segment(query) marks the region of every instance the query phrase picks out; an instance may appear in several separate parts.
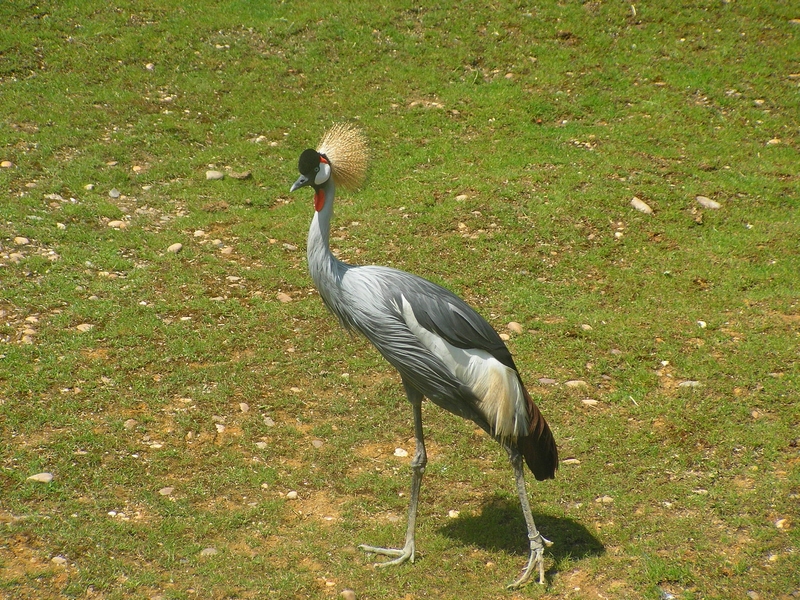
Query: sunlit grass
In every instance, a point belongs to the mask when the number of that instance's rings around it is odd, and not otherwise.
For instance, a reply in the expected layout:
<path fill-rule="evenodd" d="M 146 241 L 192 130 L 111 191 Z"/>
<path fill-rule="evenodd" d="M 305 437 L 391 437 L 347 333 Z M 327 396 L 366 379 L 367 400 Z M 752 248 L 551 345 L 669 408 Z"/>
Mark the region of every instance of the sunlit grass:
<path fill-rule="evenodd" d="M 317 4 L 233 2 L 218 6 L 165 2 L 3 4 L 0 46 L 0 161 L 0 228 L 0 593 L 13 597 L 189 598 L 332 597 L 349 587 L 360 597 L 501 597 L 527 558 L 523 523 L 503 450 L 469 423 L 426 404 L 424 414 L 430 460 L 421 492 L 417 564 L 377 571 L 355 545 L 400 543 L 408 500 L 408 460 L 394 456 L 395 448 L 413 449 L 411 418 L 397 375 L 365 341 L 347 336 L 326 312 L 306 272 L 304 242 L 313 207 L 307 193 L 289 194 L 298 156 L 335 120 L 359 120 L 370 140 L 375 158 L 364 190 L 338 196 L 332 244 L 349 262 L 393 265 L 425 276 L 463 295 L 503 333 L 511 320 L 525 327 L 508 341 L 524 379 L 554 430 L 564 463 L 553 482 L 529 485 L 536 521 L 550 540 L 547 587 L 526 587 L 520 597 L 731 598 L 779 598 L 797 592 L 797 469 L 798 225 L 798 24 L 789 4 L 695 2 L 668 7 L 592 2 L 542 6 Z M 249 179 L 205 180 L 211 169 L 253 173 Z M 653 215 L 640 214 L 628 204 L 634 195 L 652 206 Z M 49 485 L 26 480 L 40 471 L 55 475 Z M 721 203 L 717 211 L 700 207 L 697 194 Z"/>

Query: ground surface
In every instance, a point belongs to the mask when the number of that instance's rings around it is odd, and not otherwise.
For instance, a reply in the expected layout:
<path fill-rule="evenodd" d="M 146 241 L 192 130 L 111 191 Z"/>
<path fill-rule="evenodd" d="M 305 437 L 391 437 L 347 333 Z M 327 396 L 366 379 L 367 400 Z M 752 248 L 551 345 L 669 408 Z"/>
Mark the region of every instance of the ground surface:
<path fill-rule="evenodd" d="M 374 2 L 5 2 L 0 9 L 0 333 L 0 596 L 12 598 L 327 598 L 352 588 L 358 598 L 796 598 L 800 594 L 798 378 L 800 259 L 800 138 L 800 12 L 788 2 L 685 2 L 664 7 L 616 2 L 519 3 L 376 6 Z M 471 425 L 428 405 L 424 409 L 430 461 L 423 485 L 416 565 L 377 571 L 356 544 L 400 544 L 408 502 L 408 453 L 413 452 L 411 417 L 397 376 L 363 340 L 348 338 L 328 316 L 307 275 L 304 246 L 313 203 L 306 190 L 289 196 L 299 154 L 340 118 L 361 123 L 375 153 L 365 189 L 339 197 L 331 242 L 344 260 L 397 266 L 445 284 L 475 305 L 508 340 L 522 374 L 555 433 L 563 461 L 555 481 L 529 485 L 536 522 L 555 544 L 547 553 L 547 585 L 506 592 L 527 557 L 523 524 L 503 450 Z M 634 196 L 653 210 L 647 215 L 629 204 Z"/>

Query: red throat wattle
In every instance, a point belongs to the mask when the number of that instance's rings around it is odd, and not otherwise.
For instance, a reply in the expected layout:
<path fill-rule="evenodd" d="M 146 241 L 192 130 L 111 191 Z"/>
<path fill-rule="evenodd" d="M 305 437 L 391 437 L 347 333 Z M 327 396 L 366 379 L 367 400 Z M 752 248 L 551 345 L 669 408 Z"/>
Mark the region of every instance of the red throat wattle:
<path fill-rule="evenodd" d="M 314 207 L 317 212 L 321 211 L 324 206 L 325 202 L 325 193 L 323 189 L 319 189 L 315 191 L 314 200 Z"/>

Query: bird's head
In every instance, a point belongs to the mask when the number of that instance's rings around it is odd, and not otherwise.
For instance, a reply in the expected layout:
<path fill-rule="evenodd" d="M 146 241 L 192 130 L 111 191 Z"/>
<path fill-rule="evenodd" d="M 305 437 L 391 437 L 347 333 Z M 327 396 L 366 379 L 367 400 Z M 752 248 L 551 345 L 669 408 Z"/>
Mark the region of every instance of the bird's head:
<path fill-rule="evenodd" d="M 315 189 L 315 210 L 320 211 L 324 205 L 324 193 L 321 188 L 327 183 L 331 176 L 331 166 L 326 156 L 315 150 L 309 148 L 301 153 L 298 163 L 299 177 L 292 186 L 290 192 L 309 185 Z"/>
<path fill-rule="evenodd" d="M 321 211 L 326 201 L 324 189 L 331 180 L 333 184 L 348 189 L 354 189 L 360 186 L 365 177 L 369 154 L 366 140 L 361 130 L 355 126 L 347 123 L 337 123 L 328 130 L 320 143 L 318 150 L 306 149 L 301 153 L 298 163 L 299 177 L 291 187 L 290 192 L 305 186 L 312 186 L 315 191 L 315 210 Z"/>

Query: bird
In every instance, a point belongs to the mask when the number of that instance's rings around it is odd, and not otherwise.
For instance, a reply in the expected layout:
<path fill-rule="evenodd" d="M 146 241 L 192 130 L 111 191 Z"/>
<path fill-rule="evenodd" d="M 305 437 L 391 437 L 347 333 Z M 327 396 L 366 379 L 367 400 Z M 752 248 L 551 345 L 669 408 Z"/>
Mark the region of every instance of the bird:
<path fill-rule="evenodd" d="M 324 134 L 316 149 L 308 148 L 301 153 L 297 164 L 300 175 L 289 191 L 311 186 L 314 191 L 314 212 L 307 239 L 308 270 L 325 305 L 345 329 L 364 336 L 398 372 L 413 413 L 415 450 L 411 463 L 411 488 L 405 540 L 403 548 L 385 548 L 367 545 L 358 546 L 369 554 L 389 557 L 375 566 L 398 565 L 416 560 L 415 528 L 421 484 L 427 461 L 421 408 L 424 397 L 444 409 L 473 422 L 506 449 L 514 474 L 515 486 L 526 524 L 529 543 L 529 558 L 519 577 L 506 587 L 521 588 L 537 571 L 539 583 L 544 584 L 544 548 L 553 544 L 537 530 L 528 500 L 523 466 L 525 462 L 537 480 L 553 479 L 558 466 L 558 449 L 551 429 L 523 383 L 510 351 L 494 328 L 458 295 L 426 279 L 397 269 L 381 266 L 351 265 L 337 259 L 328 245 L 336 189 L 355 190 L 364 182 L 370 157 L 368 142 L 362 129 L 351 122 L 334 123 Z"/>

